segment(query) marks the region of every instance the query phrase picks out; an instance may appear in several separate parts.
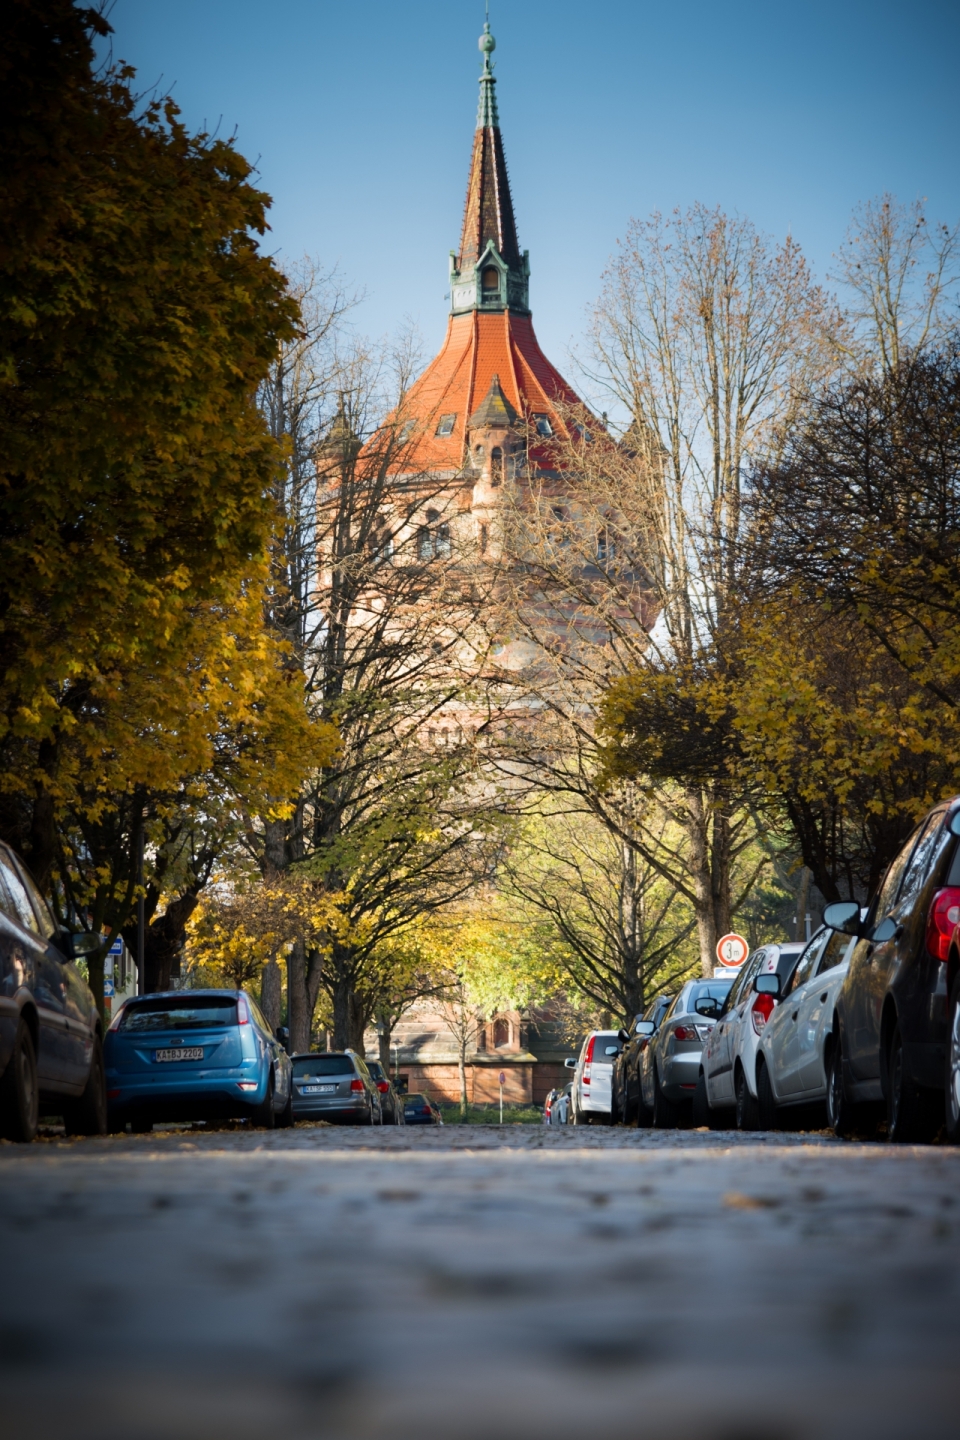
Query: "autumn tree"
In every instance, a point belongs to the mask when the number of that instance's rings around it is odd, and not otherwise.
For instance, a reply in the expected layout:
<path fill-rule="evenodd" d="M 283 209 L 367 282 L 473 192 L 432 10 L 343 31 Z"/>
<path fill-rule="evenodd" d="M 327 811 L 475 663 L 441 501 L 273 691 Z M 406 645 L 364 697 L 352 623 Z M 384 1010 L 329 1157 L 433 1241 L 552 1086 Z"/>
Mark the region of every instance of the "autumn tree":
<path fill-rule="evenodd" d="M 835 309 L 813 280 L 796 242 L 771 243 L 749 223 L 697 205 L 687 213 L 633 222 L 608 271 L 593 322 L 593 377 L 626 421 L 622 445 L 635 459 L 630 467 L 613 463 L 612 508 L 630 502 L 626 513 L 646 510 L 644 563 L 658 620 L 648 646 L 637 650 L 624 690 L 612 676 L 611 737 L 621 724 L 634 739 L 632 775 L 679 783 L 703 969 L 712 968 L 716 940 L 730 925 L 736 902 L 730 871 L 738 844 L 748 844 L 749 795 L 725 761 L 731 722 L 726 706 L 705 701 L 704 683 L 724 680 L 737 623 L 745 475 L 754 457 L 775 455 L 803 411 L 810 391 L 832 370 L 843 328 Z M 697 751 L 694 765 L 683 764 L 681 733 Z"/>
<path fill-rule="evenodd" d="M 110 31 L 102 14 L 59 0 L 14 0 L 6 20 L 0 75 L 0 735 L 3 834 L 23 851 L 44 887 L 57 877 L 59 895 L 97 927 L 122 928 L 135 905 L 136 856 L 145 824 L 157 855 L 176 852 L 185 894 L 204 877 L 208 860 L 191 856 L 181 804 L 195 815 L 214 791 L 243 790 L 243 808 L 266 813 L 289 788 L 313 737 L 283 677 L 289 659 L 262 621 L 261 596 L 274 517 L 270 493 L 279 453 L 255 405 L 255 392 L 279 345 L 293 335 L 298 313 L 281 274 L 257 243 L 266 228 L 267 197 L 249 183 L 250 167 L 229 141 L 187 133 L 170 98 L 139 102 L 128 66 L 95 67 L 91 37 Z"/>
<path fill-rule="evenodd" d="M 365 1028 L 375 1016 L 383 1026 L 409 996 L 410 975 L 398 982 L 395 942 L 416 919 L 463 896 L 488 870 L 501 820 L 491 787 L 480 782 L 482 759 L 473 737 L 455 718 L 475 683 L 475 655 L 469 640 L 487 585 L 471 554 L 453 545 L 448 484 L 418 469 L 403 400 L 417 360 L 407 343 L 384 353 L 338 330 L 335 338 L 320 322 L 315 343 L 293 355 L 294 340 L 281 348 L 260 397 L 273 431 L 287 440 L 287 468 L 282 481 L 283 544 L 274 552 L 270 619 L 303 670 L 306 708 L 319 722 L 336 726 L 340 750 L 289 797 L 289 815 L 259 829 L 251 842 L 266 881 L 295 868 L 341 898 L 346 925 L 325 950 L 302 941 L 291 948 L 288 964 L 289 1017 L 293 1046 L 306 1049 L 314 1004 L 322 988 L 329 1000 L 336 1046 L 360 1048 Z M 314 313 L 329 314 L 329 299 Z"/>

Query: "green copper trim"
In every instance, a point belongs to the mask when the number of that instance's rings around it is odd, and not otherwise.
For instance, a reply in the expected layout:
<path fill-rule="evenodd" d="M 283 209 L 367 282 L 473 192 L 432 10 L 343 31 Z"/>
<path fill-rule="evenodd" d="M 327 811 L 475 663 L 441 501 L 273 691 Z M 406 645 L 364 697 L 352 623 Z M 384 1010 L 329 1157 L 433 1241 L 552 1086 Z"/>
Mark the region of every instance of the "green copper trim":
<path fill-rule="evenodd" d="M 489 21 L 484 24 L 484 31 L 479 40 L 478 47 L 483 53 L 483 69 L 480 79 L 480 95 L 476 129 L 499 127 L 499 120 L 495 90 L 496 80 L 493 74 L 493 65 L 490 57 L 497 44 L 490 31 Z"/>

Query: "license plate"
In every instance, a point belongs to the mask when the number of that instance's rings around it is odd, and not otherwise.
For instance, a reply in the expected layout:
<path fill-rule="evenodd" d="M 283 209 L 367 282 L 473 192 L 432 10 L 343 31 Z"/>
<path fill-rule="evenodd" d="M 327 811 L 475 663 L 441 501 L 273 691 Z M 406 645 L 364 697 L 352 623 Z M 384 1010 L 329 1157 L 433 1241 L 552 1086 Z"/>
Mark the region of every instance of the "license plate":
<path fill-rule="evenodd" d="M 300 1093 L 305 1095 L 322 1094 L 327 1094 L 335 1092 L 336 1085 L 331 1084 L 329 1085 L 308 1085 L 301 1087 Z"/>
<path fill-rule="evenodd" d="M 185 1047 L 183 1048 L 171 1048 L 155 1051 L 155 1062 L 197 1061 L 203 1059 L 203 1047 Z"/>

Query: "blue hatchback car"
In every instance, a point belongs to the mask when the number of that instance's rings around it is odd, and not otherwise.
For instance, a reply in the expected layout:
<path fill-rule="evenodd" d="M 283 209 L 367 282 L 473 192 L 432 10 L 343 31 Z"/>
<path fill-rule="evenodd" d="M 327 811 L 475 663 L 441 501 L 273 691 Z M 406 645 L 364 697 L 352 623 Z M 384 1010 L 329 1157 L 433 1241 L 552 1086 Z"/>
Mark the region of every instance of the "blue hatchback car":
<path fill-rule="evenodd" d="M 206 1120 L 245 1117 L 266 1128 L 293 1124 L 291 1061 L 252 998 L 242 990 L 196 990 L 151 994 L 129 999 L 114 1018 L 105 1038 L 104 1056 L 110 1129 L 117 1131 L 130 1122 L 134 1131 L 148 1131 L 156 1121 Z"/>

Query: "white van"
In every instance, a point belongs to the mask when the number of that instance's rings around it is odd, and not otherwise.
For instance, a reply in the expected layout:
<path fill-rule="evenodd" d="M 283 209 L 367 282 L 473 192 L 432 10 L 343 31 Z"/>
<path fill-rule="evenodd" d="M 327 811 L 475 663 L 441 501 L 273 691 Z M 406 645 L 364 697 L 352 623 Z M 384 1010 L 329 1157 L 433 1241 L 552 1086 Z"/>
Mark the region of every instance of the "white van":
<path fill-rule="evenodd" d="M 575 1071 L 572 1084 L 570 1121 L 575 1125 L 593 1123 L 612 1124 L 612 1086 L 613 1064 L 621 1048 L 621 1042 L 617 1031 L 594 1031 L 585 1038 L 578 1060 L 569 1059 L 564 1063 Z"/>

